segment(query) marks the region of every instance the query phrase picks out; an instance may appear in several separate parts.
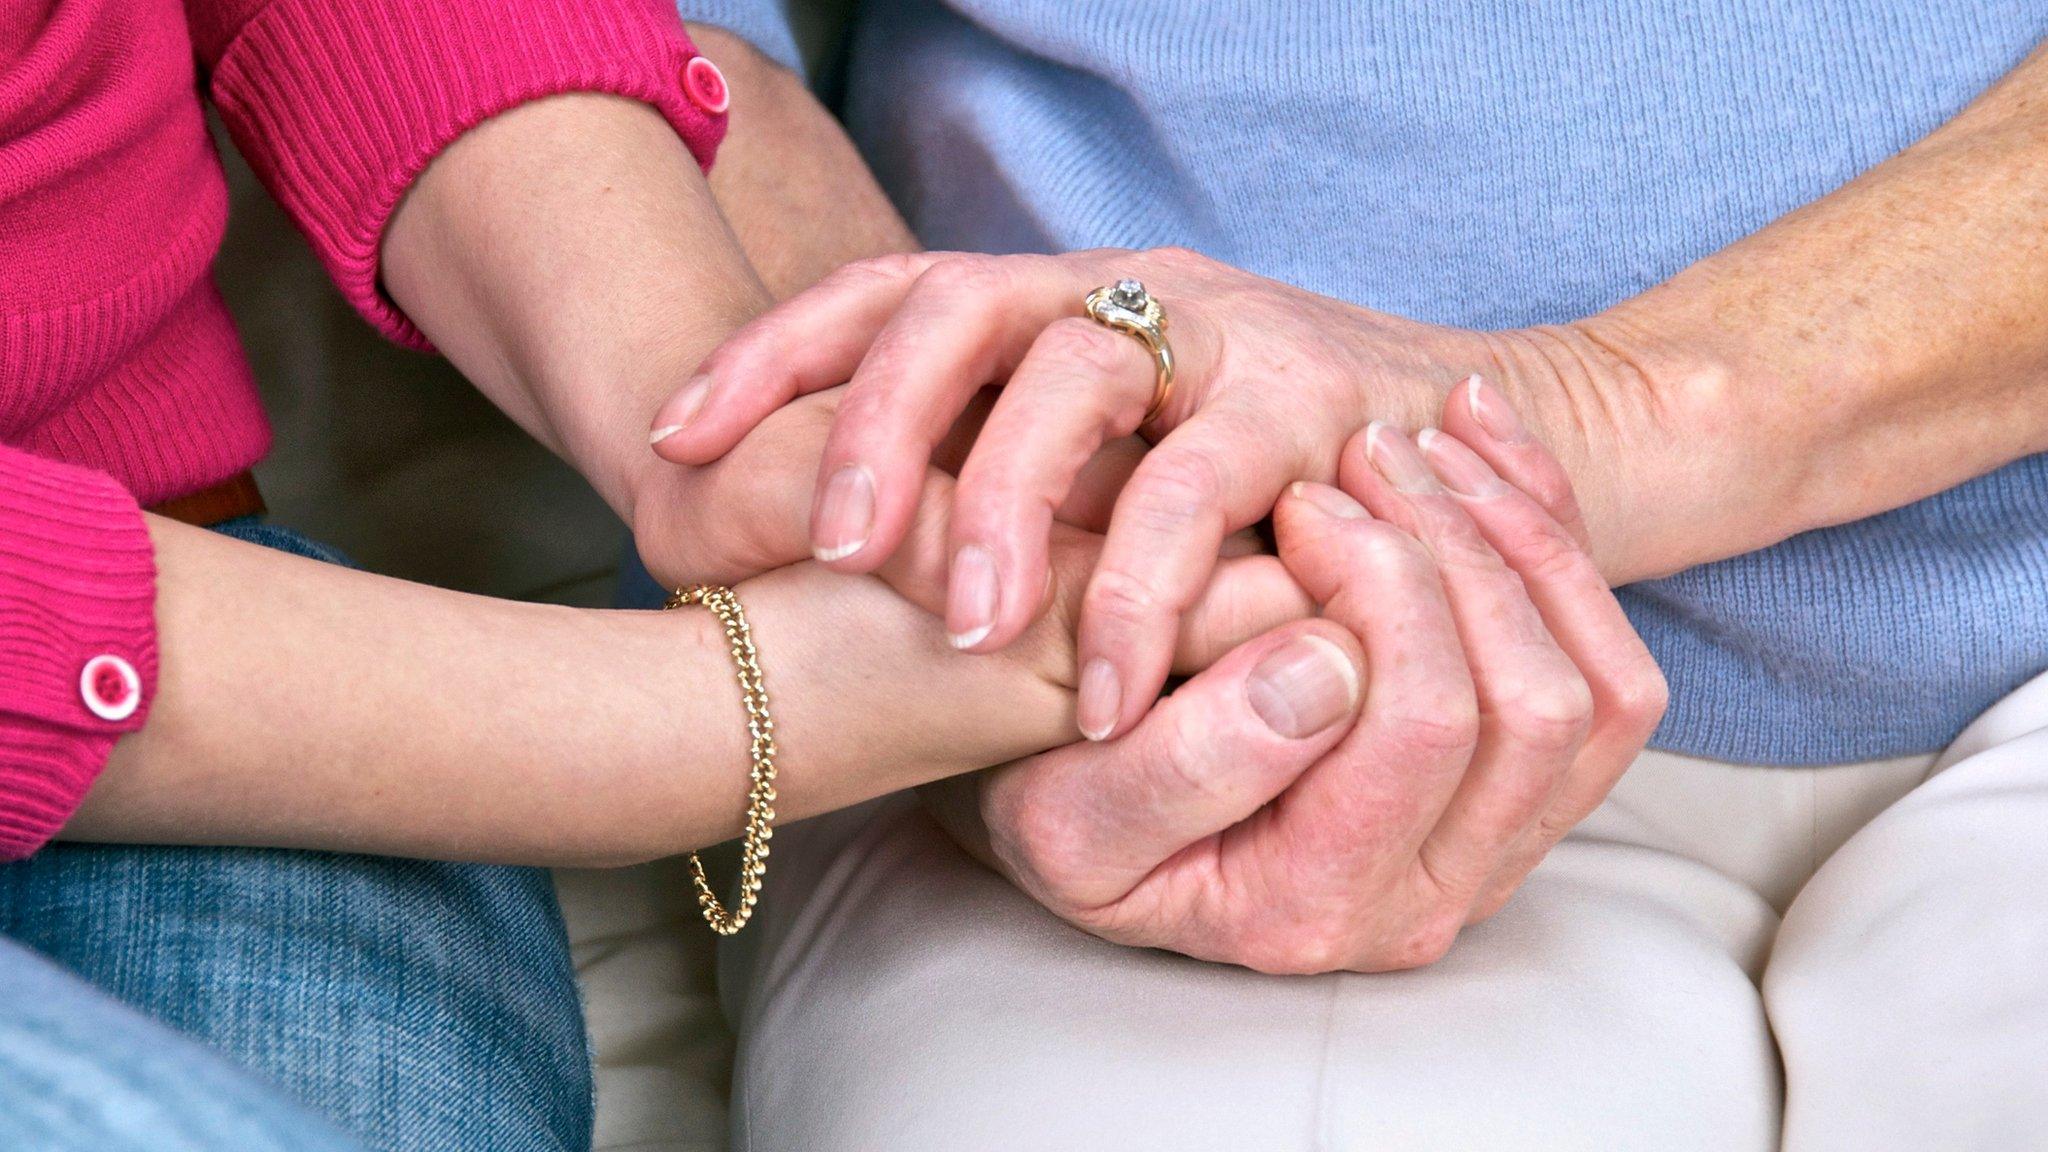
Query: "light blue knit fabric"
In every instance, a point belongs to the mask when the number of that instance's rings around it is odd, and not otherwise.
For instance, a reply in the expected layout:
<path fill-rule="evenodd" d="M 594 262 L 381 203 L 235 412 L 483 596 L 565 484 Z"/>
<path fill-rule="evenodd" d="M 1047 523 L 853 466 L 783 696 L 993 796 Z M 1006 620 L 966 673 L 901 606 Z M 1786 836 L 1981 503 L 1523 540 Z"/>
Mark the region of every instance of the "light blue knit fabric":
<path fill-rule="evenodd" d="M 851 35 L 846 115 L 854 136 L 922 238 L 931 246 L 1007 252 L 1175 244 L 1323 293 L 1432 322 L 1487 328 L 1562 321 L 1600 310 L 1829 191 L 1933 129 L 2011 68 L 2048 32 L 2048 0 L 1193 0 L 865 0 Z M 1624 602 L 1671 680 L 1674 700 L 1657 745 L 1726 761 L 1795 764 L 1855 761 L 1936 749 L 1997 698 L 2048 665 L 2048 457 L 2034 457 L 1918 505 L 1624 591 Z M 776 0 L 681 0 L 686 17 L 726 25 L 792 64 L 795 48 Z"/>

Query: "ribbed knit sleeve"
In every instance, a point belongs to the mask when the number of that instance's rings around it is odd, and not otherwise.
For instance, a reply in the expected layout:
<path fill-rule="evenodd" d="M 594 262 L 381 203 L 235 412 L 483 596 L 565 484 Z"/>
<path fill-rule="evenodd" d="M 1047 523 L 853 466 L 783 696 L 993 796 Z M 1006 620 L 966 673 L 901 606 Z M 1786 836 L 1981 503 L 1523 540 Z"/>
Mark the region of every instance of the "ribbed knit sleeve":
<path fill-rule="evenodd" d="M 83 799 L 119 736 L 142 726 L 155 689 L 157 661 L 154 621 L 155 568 L 151 544 L 136 503 L 126 490 L 106 475 L 0 447 L 0 672 L 0 859 L 24 858 L 55 835 Z"/>
<path fill-rule="evenodd" d="M 379 329 L 398 342 L 425 349 L 428 342 L 378 286 L 378 247 L 386 224 L 410 184 L 437 154 L 469 128 L 524 102 L 567 92 L 601 92 L 643 101 L 662 112 L 701 165 L 709 167 L 725 128 L 722 82 L 706 100 L 704 83 L 691 84 L 690 64 L 697 54 L 672 6 L 660 0 L 271 0 L 188 0 L 195 47 L 210 72 L 210 93 L 249 164 L 295 220 L 345 295 Z"/>

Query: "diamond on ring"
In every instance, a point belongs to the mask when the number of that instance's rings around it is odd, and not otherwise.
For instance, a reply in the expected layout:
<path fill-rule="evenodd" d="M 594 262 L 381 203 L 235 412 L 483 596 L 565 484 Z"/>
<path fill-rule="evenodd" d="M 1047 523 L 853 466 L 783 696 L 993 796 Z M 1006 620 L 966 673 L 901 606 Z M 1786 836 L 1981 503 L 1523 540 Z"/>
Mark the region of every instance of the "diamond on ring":
<path fill-rule="evenodd" d="M 1143 314 L 1149 303 L 1149 297 L 1142 283 L 1135 278 L 1123 278 L 1116 282 L 1110 294 L 1109 300 L 1120 308 Z"/>

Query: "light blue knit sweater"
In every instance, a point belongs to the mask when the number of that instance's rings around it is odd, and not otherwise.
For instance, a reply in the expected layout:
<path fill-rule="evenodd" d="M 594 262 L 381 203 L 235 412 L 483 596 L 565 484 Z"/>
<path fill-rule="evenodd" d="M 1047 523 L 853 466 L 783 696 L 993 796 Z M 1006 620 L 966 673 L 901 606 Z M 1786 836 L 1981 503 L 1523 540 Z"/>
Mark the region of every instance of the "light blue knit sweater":
<path fill-rule="evenodd" d="M 2046 0 L 866 0 L 852 34 L 845 113 L 854 136 L 921 237 L 931 246 L 1004 252 L 1176 244 L 1328 295 L 1433 322 L 1487 328 L 1569 320 L 1604 308 L 1829 191 L 1933 129 L 2016 64 L 2048 31 Z M 2048 457 L 2034 457 L 1917 505 L 1623 591 L 1624 604 L 1668 674 L 1674 697 L 1658 746 L 1717 759 L 1778 764 L 1846 762 L 1936 749 L 1997 698 L 2048 665 Z M 685 17 L 731 28 L 792 66 L 797 54 L 777 0 L 681 0 Z"/>

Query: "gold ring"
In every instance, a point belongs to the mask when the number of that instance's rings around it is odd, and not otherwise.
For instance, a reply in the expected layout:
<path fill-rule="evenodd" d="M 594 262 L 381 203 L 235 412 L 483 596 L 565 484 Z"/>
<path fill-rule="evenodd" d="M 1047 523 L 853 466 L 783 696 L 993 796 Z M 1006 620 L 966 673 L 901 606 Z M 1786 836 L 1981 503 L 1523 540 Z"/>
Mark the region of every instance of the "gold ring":
<path fill-rule="evenodd" d="M 1170 399 L 1175 371 L 1173 353 L 1165 335 L 1169 324 L 1164 309 L 1137 279 L 1123 278 L 1114 284 L 1094 289 L 1085 297 L 1085 308 L 1090 318 L 1111 329 L 1134 336 L 1144 344 L 1154 360 L 1156 371 L 1155 391 L 1140 425 L 1149 423 L 1159 415 Z"/>

